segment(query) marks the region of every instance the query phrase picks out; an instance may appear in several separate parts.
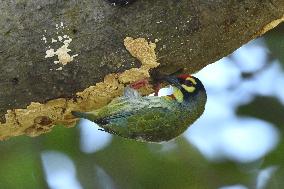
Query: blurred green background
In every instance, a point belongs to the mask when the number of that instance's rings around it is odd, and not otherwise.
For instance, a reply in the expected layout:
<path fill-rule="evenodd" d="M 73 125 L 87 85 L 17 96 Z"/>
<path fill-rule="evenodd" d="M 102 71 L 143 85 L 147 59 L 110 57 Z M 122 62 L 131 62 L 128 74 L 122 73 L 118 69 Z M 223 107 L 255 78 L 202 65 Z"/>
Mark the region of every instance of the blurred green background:
<path fill-rule="evenodd" d="M 247 44 L 229 56 L 207 67 L 197 74 L 205 85 L 208 93 L 208 102 L 205 114 L 180 137 L 170 142 L 159 144 L 150 144 L 132 141 L 109 135 L 100 131 L 89 122 L 85 121 L 75 128 L 56 127 L 51 133 L 34 138 L 24 137 L 17 137 L 0 143 L 0 189 L 31 189 L 35 188 L 70 189 L 92 188 L 99 189 L 266 189 L 284 189 L 284 183 L 284 151 L 283 133 L 284 122 L 284 23 L 262 37 Z"/>

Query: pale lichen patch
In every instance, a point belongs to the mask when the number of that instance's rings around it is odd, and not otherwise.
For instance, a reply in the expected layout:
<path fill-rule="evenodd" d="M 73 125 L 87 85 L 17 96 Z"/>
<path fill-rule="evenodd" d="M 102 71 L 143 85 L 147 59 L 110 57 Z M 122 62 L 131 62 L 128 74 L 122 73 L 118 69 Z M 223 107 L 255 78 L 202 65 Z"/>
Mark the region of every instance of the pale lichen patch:
<path fill-rule="evenodd" d="M 45 42 L 43 43 L 47 43 L 47 38 L 43 35 L 42 39 L 41 40 Z"/>
<path fill-rule="evenodd" d="M 106 105 L 108 103 L 114 98 L 122 95 L 125 85 L 135 81 L 149 77 L 149 69 L 159 66 L 155 52 L 156 45 L 142 38 L 135 39 L 127 37 L 124 42 L 126 49 L 136 58 L 141 61 L 141 67 L 131 69 L 119 74 L 110 74 L 106 76 L 103 81 L 98 83 L 94 86 L 89 87 L 83 91 L 76 94 L 78 96 L 74 99 L 65 99 L 61 98 L 49 101 L 45 104 L 33 102 L 25 109 L 8 110 L 5 116 L 7 122 L 3 124 L 0 123 L 0 141 L 11 137 L 25 134 L 29 136 L 37 136 L 43 133 L 49 132 L 56 125 L 63 125 L 67 127 L 73 127 L 78 119 L 74 118 L 71 114 L 71 111 L 75 110 L 82 111 L 88 111 L 96 109 Z M 144 94 L 148 94 L 154 92 L 149 87 L 142 90 Z M 51 49 L 50 52 L 54 52 Z"/>
<path fill-rule="evenodd" d="M 72 38 L 69 36 L 65 34 L 65 35 L 57 35 L 56 37 L 52 37 L 50 42 L 52 47 L 58 43 L 63 45 L 62 46 L 56 49 L 53 48 L 49 46 L 47 47 L 46 52 L 45 58 L 48 58 L 57 57 L 57 60 L 53 61 L 55 65 L 56 64 L 60 64 L 63 66 L 73 61 L 76 56 L 77 58 L 78 54 L 74 54 L 72 55 L 70 54 L 71 50 L 70 47 L 69 47 L 72 41 Z M 60 24 L 56 24 L 56 28 L 57 32 L 56 33 L 58 34 L 58 31 L 65 28 L 64 24 L 61 22 Z M 47 39 L 43 34 L 43 36 L 42 40 L 46 43 L 47 43 Z M 54 69 L 57 70 L 61 70 L 63 67 L 59 69 Z"/>
<path fill-rule="evenodd" d="M 58 42 L 58 41 L 63 43 L 63 45 L 55 51 L 53 48 L 46 50 L 46 54 L 45 58 L 50 58 L 56 56 L 58 57 L 58 60 L 54 61 L 55 64 L 62 64 L 63 66 L 73 61 L 76 56 L 77 58 L 78 54 L 72 55 L 68 54 L 72 51 L 71 50 L 69 47 L 69 46 L 72 41 L 72 40 L 69 36 L 65 35 L 65 38 L 58 36 L 58 40 L 52 39 L 52 43 Z"/>
<path fill-rule="evenodd" d="M 51 39 L 51 43 L 57 43 L 59 41 L 53 38 Z"/>

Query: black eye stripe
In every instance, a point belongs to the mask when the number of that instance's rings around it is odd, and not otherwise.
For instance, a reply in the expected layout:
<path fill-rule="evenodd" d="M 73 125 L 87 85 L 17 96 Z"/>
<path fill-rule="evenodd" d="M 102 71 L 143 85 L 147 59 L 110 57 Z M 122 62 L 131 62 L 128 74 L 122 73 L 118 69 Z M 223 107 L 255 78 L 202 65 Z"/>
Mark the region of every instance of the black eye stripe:
<path fill-rule="evenodd" d="M 186 81 L 185 79 L 184 84 L 188 86 L 193 86 L 193 83 L 191 81 L 187 80 Z"/>

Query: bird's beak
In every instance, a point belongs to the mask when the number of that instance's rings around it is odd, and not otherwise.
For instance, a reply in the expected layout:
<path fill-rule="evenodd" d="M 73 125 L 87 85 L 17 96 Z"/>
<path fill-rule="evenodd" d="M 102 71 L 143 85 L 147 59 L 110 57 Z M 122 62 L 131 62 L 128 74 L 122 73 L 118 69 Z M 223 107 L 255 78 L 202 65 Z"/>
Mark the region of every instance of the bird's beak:
<path fill-rule="evenodd" d="M 172 85 L 173 85 L 179 89 L 180 89 L 181 91 L 182 87 L 179 81 L 176 77 L 168 76 L 166 76 L 162 79 L 165 81 Z"/>

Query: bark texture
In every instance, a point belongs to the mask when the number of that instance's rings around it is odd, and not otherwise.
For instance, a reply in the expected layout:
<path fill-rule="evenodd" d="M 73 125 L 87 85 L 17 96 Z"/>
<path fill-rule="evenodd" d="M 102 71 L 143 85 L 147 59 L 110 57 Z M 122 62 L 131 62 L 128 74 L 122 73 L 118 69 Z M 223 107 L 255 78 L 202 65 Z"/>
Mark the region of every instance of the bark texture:
<path fill-rule="evenodd" d="M 23 134 L 34 136 L 49 131 L 54 124 L 74 125 L 74 120 L 70 114 L 71 109 L 86 110 L 102 106 L 120 94 L 125 85 L 139 78 L 147 76 L 148 70 L 160 64 L 158 68 L 161 72 L 172 72 L 180 68 L 187 68 L 187 72 L 192 73 L 229 54 L 241 45 L 273 28 L 284 19 L 284 0 L 207 1 L 185 0 L 138 0 L 126 6 L 114 6 L 105 0 L 83 0 L 79 1 L 51 0 L 47 1 L 39 0 L 6 0 L 0 2 L 0 123 L 0 139 Z M 133 40 L 125 37 L 141 38 L 137 41 Z M 96 92 L 92 91 L 95 87 Z M 151 41 L 156 43 L 147 43 Z"/>

